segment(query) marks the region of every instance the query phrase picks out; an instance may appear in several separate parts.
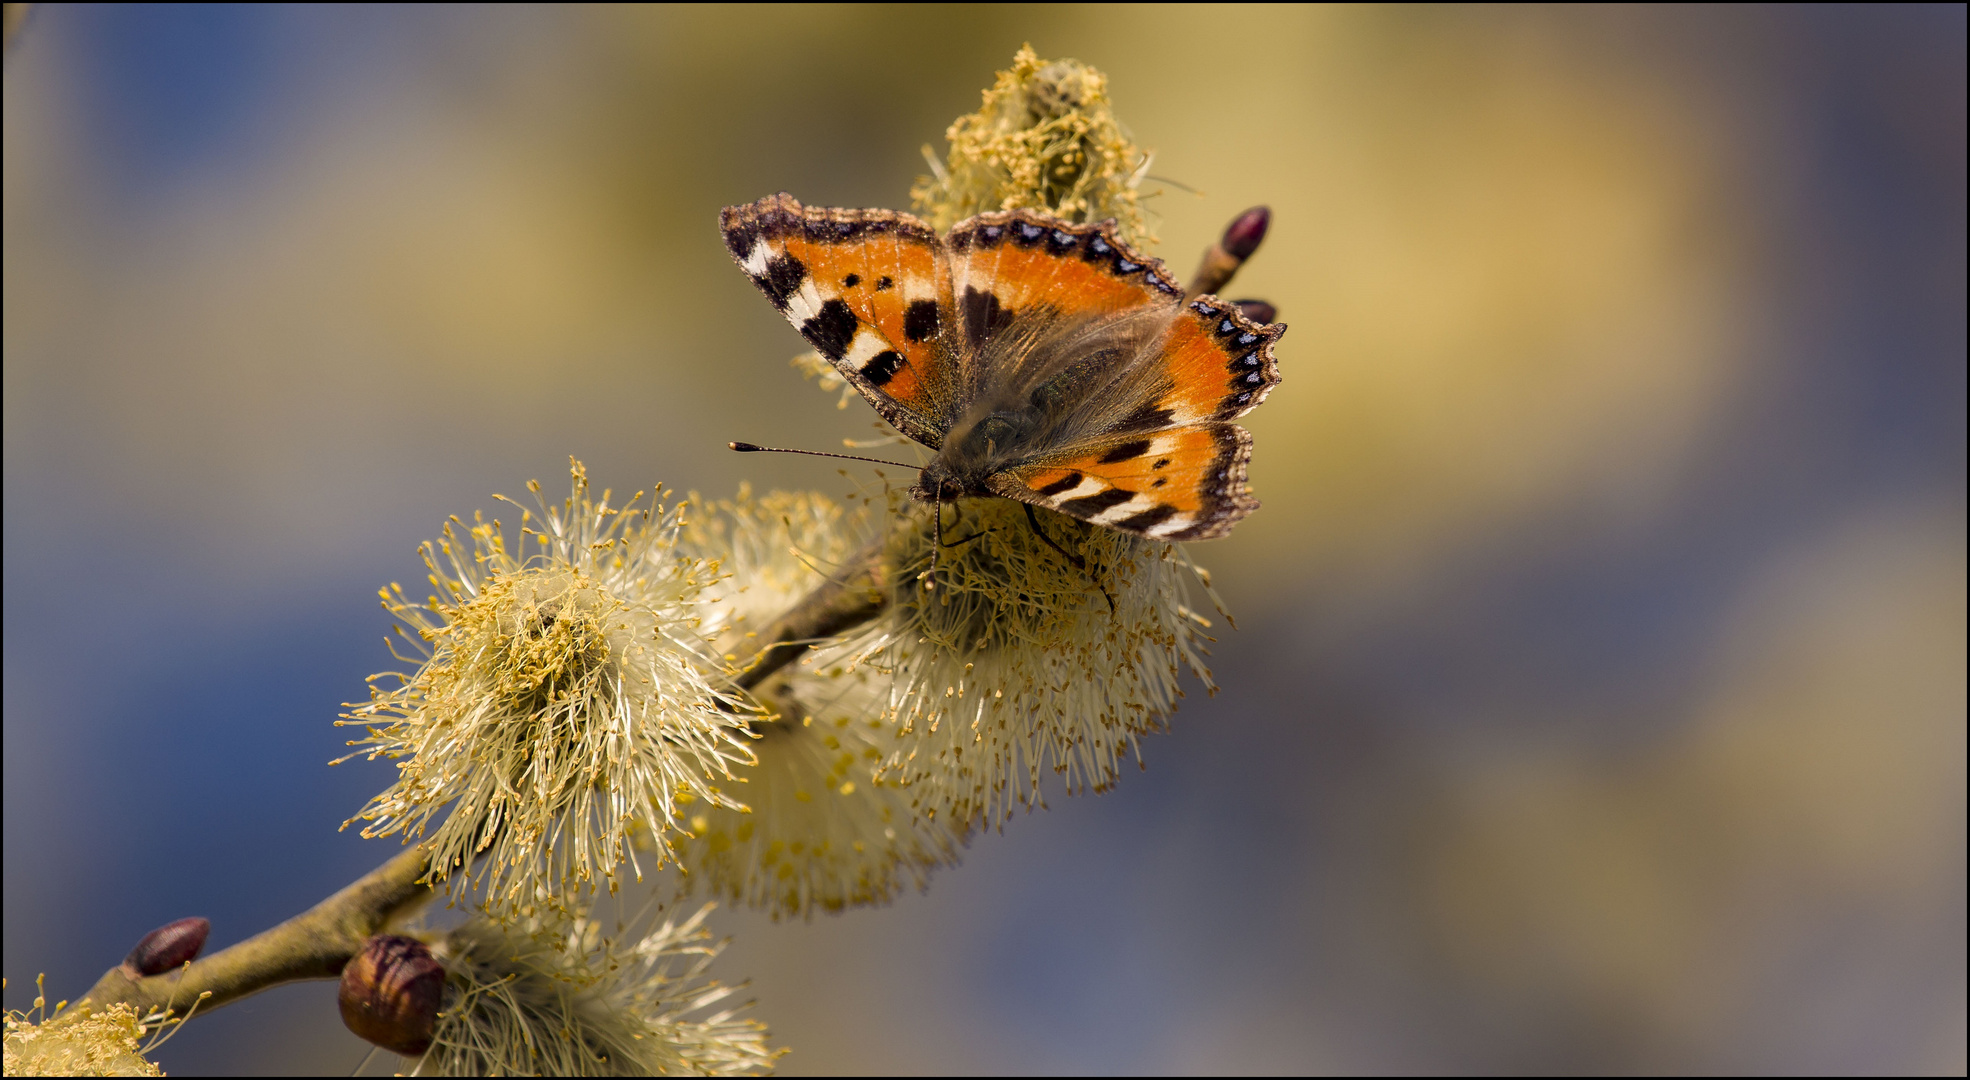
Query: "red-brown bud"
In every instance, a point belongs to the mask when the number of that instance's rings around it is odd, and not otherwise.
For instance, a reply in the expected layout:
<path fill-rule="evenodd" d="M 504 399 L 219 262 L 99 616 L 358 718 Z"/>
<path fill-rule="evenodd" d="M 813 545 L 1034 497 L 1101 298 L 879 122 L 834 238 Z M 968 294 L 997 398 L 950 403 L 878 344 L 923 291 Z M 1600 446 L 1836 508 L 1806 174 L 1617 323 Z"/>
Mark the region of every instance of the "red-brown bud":
<path fill-rule="evenodd" d="M 1233 304 L 1249 319 L 1258 324 L 1268 324 L 1276 321 L 1277 313 L 1275 306 L 1265 301 L 1252 299 L 1234 300 Z"/>
<path fill-rule="evenodd" d="M 1257 249 L 1267 233 L 1270 217 L 1269 207 L 1257 206 L 1244 212 L 1228 226 L 1220 243 L 1221 248 L 1228 254 L 1241 261 L 1249 258 Z"/>
<path fill-rule="evenodd" d="M 139 976 L 157 975 L 177 968 L 197 957 L 209 937 L 210 921 L 199 916 L 174 921 L 151 931 L 140 940 L 123 962 L 123 967 Z"/>
<path fill-rule="evenodd" d="M 344 966 L 338 997 L 340 1012 L 346 1026 L 356 1035 L 378 1046 L 405 1056 L 419 1056 L 430 1048 L 446 978 L 443 966 L 425 945 L 413 938 L 382 934 L 368 939 L 362 951 Z"/>

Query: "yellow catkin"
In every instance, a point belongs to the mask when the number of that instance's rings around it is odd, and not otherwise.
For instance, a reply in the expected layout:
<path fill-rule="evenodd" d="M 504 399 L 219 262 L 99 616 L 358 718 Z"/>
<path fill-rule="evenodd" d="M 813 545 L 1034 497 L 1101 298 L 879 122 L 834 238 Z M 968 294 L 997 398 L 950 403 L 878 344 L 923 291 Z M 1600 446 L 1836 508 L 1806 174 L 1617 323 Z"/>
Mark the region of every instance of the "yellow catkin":
<path fill-rule="evenodd" d="M 935 175 L 920 177 L 910 193 L 915 207 L 940 232 L 977 213 L 1024 208 L 1041 210 L 1075 222 L 1115 219 L 1120 237 L 1138 246 L 1155 242 L 1146 225 L 1139 188 L 1151 156 L 1136 145 L 1112 112 L 1105 74 L 1074 59 L 1042 61 L 1028 44 L 1017 53 L 1010 69 L 999 72 L 977 112 L 960 117 L 947 129 L 948 152 L 940 163 L 929 146 L 924 149 Z"/>
<path fill-rule="evenodd" d="M 383 592 L 416 671 L 373 678 L 371 700 L 353 707 L 341 723 L 362 727 L 357 754 L 397 761 L 397 780 L 359 812 L 365 837 L 420 837 L 433 825 L 433 872 L 456 896 L 479 883 L 484 904 L 506 917 L 567 903 L 576 894 L 641 874 L 630 836 L 660 864 L 670 857 L 684 799 L 725 804 L 716 785 L 753 760 L 746 720 L 733 697 L 715 686 L 722 674 L 700 627 L 717 567 L 676 550 L 684 509 L 609 505 L 609 492 L 591 498 L 584 471 L 574 462 L 572 495 L 556 506 L 536 497 L 539 512 L 522 508 L 521 540 L 512 546 L 498 521 L 450 524 L 423 552 L 437 594 L 418 605 L 396 587 Z"/>
<path fill-rule="evenodd" d="M 450 932 L 439 947 L 447 969 L 446 997 L 430 1049 L 411 1072 L 439 1076 L 530 1075 L 580 1076 L 753 1075 L 767 1070 L 784 1051 L 771 1048 L 764 1025 L 740 1014 L 749 1006 L 730 1000 L 738 989 L 707 978 L 708 967 L 725 945 L 703 928 L 709 904 L 686 919 L 665 918 L 657 925 L 653 907 L 623 923 L 600 920 L 590 912 L 577 917 L 546 917 L 505 925 L 483 918 L 472 919 Z"/>

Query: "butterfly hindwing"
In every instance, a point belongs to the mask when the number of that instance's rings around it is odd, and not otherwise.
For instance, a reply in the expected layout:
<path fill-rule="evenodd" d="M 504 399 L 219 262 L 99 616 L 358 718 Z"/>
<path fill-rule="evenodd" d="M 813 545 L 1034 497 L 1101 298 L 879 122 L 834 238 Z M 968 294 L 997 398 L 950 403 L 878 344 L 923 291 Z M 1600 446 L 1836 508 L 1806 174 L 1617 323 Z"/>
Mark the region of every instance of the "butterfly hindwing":
<path fill-rule="evenodd" d="M 1281 380 L 1272 345 L 1285 333 L 1284 325 L 1254 323 L 1236 307 L 1207 294 L 1185 304 L 1148 363 L 1161 375 L 1164 388 L 1144 405 L 1142 415 L 1132 422 L 1148 427 L 1231 420 L 1252 411 Z"/>
<path fill-rule="evenodd" d="M 1259 504 L 1249 494 L 1246 479 L 1252 436 L 1231 420 L 1254 408 L 1281 379 L 1271 345 L 1285 332 L 1283 325 L 1255 323 L 1232 306 L 1207 295 L 1182 306 L 1160 337 L 1135 359 L 1129 383 L 1144 389 L 1138 403 L 1106 426 L 1058 452 L 1038 454 L 992 478 L 995 492 L 1107 527 L 1159 539 L 1188 540 L 1222 536 Z"/>
<path fill-rule="evenodd" d="M 942 240 L 926 225 L 910 215 L 888 211 L 808 208 L 786 194 L 723 211 L 721 224 L 726 244 L 745 272 L 805 338 L 898 430 L 929 447 L 938 447 L 957 402 L 950 357 L 941 340 L 951 309 L 948 268 Z"/>
<path fill-rule="evenodd" d="M 1245 485 L 1252 438 L 1244 429 L 1232 423 L 1210 422 L 1113 439 L 1100 446 L 1003 471 L 992 478 L 991 485 L 998 494 L 1054 510 L 1099 525 L 1161 540 L 1192 540 L 1221 536 L 1259 505 Z"/>

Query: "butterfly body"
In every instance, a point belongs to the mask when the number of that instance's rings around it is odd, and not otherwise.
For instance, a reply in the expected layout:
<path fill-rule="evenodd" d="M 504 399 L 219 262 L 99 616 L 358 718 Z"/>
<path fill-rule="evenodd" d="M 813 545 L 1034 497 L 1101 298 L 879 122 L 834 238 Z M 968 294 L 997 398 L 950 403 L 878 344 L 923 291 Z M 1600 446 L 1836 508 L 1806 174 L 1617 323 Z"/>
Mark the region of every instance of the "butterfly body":
<path fill-rule="evenodd" d="M 942 238 L 909 214 L 806 208 L 785 194 L 725 210 L 721 222 L 729 250 L 768 298 L 893 427 L 936 452 L 911 493 L 921 500 L 997 496 L 1055 510 L 1103 526 L 1168 541 L 1221 536 L 1258 504 L 1245 488 L 1251 436 L 1231 420 L 1255 407 L 1280 379 L 1271 348 L 1285 327 L 1253 323 L 1233 306 L 1206 295 L 1188 301 L 1158 261 L 1138 255 L 1114 235 L 1112 223 L 1077 225 L 1025 210 L 986 214 L 963 221 Z"/>

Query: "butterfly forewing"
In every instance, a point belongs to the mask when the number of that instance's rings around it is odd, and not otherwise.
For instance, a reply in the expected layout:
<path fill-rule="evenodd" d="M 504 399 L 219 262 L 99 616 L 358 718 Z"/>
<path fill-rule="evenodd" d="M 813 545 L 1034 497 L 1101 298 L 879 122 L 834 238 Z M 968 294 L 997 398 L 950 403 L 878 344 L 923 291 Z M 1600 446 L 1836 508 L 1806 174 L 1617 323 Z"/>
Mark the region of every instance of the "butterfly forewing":
<path fill-rule="evenodd" d="M 915 217 L 894 212 L 807 208 L 784 193 L 723 212 L 721 223 L 727 246 L 749 276 L 804 337 L 899 430 L 935 449 L 962 403 L 940 330 L 951 308 L 948 267 L 941 238 Z"/>

